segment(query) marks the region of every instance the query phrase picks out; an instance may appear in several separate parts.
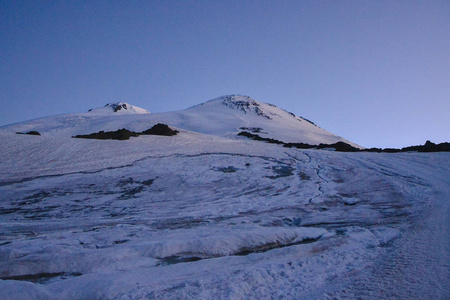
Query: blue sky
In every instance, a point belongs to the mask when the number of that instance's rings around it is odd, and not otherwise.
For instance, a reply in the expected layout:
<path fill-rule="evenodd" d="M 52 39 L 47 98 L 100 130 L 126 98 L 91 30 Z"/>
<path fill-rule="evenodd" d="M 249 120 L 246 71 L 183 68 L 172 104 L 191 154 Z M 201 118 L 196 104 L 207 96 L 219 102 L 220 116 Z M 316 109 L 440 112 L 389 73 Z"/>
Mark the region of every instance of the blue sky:
<path fill-rule="evenodd" d="M 183 109 L 219 96 L 229 94 L 244 94 L 263 102 L 268 102 L 311 120 L 323 128 L 366 147 L 398 147 L 424 143 L 427 139 L 437 142 L 450 141 L 450 1 L 217 1 L 1 1 L 0 9 L 0 126 L 50 115 L 84 111 L 110 102 L 123 101 L 157 112 Z"/>

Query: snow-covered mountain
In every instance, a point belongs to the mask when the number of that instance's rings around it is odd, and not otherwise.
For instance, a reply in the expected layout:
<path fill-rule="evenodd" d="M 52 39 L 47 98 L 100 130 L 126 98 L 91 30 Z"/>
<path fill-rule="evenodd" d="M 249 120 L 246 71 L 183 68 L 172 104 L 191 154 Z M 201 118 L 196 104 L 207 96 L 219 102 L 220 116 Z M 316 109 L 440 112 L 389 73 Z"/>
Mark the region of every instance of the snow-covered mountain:
<path fill-rule="evenodd" d="M 148 114 L 127 104 L 108 105 L 92 112 L 43 118 L 0 128 L 0 299 L 347 299 L 447 299 L 450 292 L 448 277 L 450 194 L 450 153 L 351 153 L 298 149 L 236 137 L 237 132 L 244 130 L 281 140 L 331 142 L 337 137 L 298 117 L 268 104 L 260 103 L 244 96 L 226 96 L 180 111 L 161 114 Z M 125 128 L 139 132 L 159 122 L 165 123 L 181 131 L 174 136 L 142 135 L 124 141 L 67 138 L 73 135 Z M 42 136 L 14 134 L 37 130 Z"/>
<path fill-rule="evenodd" d="M 236 138 L 236 134 L 242 131 L 253 132 L 263 137 L 276 139 L 284 142 L 299 143 L 305 143 L 315 145 L 322 143 L 331 144 L 342 141 L 356 147 L 360 147 L 317 126 L 311 122 L 270 104 L 262 103 L 247 96 L 237 95 L 230 95 L 217 98 L 184 110 L 164 113 L 151 114 L 146 110 L 123 102 L 108 104 L 104 107 L 93 109 L 86 113 L 60 115 L 38 119 L 1 127 L 1 131 L 18 132 L 37 131 L 44 135 L 67 137 L 82 134 L 87 134 L 100 131 L 112 131 L 123 128 L 135 131 L 143 131 L 158 123 L 164 123 L 175 128 L 205 134 L 225 137 Z"/>
<path fill-rule="evenodd" d="M 263 137 L 276 139 L 285 142 L 301 142 L 314 145 L 322 143 L 327 144 L 335 143 L 339 141 L 343 141 L 358 147 L 358 146 L 317 126 L 311 122 L 270 104 L 259 102 L 247 96 L 237 95 L 230 95 L 217 98 L 181 111 L 158 115 L 161 120 L 180 128 L 202 133 L 230 137 L 234 136 L 241 131 L 247 131 L 254 132 Z"/>
<path fill-rule="evenodd" d="M 118 102 L 116 103 L 109 103 L 105 105 L 106 106 L 99 108 L 91 109 L 88 111 L 92 114 L 101 114 L 99 115 L 106 114 L 149 114 L 150 112 L 142 108 L 135 106 L 129 104 L 124 102 Z"/>

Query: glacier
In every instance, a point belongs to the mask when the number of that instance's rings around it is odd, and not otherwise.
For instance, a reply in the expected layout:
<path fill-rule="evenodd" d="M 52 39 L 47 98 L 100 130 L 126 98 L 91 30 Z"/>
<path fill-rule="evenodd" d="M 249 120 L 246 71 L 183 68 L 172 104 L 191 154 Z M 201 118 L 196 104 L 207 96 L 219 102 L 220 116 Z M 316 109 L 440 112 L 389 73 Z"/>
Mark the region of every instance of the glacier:
<path fill-rule="evenodd" d="M 226 106 L 214 100 L 185 111 L 164 114 L 68 115 L 39 119 L 0 128 L 0 280 L 0 299 L 346 299 L 416 299 L 421 298 L 446 299 L 449 295 L 449 249 L 450 153 L 344 153 L 322 150 L 301 150 L 235 137 L 236 128 L 243 126 L 261 128 L 269 136 L 284 135 L 285 139 L 307 136 L 304 131 L 283 131 L 281 124 L 291 124 L 280 110 L 266 104 Z M 165 122 L 181 132 L 175 136 L 139 136 L 126 141 L 72 139 L 69 134 L 121 128 L 128 124 L 130 129 L 141 130 L 156 122 Z M 210 119 L 220 111 L 228 121 L 221 127 Z M 17 130 L 41 130 L 42 136 L 16 135 Z M 315 126 L 309 122 L 294 120 L 302 126 Z M 324 130 L 310 133 L 316 140 Z M 335 139 L 335 135 L 324 133 L 327 139 Z"/>

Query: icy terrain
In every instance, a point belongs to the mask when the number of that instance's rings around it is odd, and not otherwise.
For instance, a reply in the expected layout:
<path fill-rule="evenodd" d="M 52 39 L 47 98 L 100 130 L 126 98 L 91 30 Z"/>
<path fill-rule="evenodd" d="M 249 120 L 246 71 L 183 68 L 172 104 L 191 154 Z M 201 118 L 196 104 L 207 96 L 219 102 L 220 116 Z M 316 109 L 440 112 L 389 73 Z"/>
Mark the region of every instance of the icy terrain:
<path fill-rule="evenodd" d="M 0 299 L 447 299 L 450 294 L 449 278 L 450 244 L 449 230 L 450 172 L 450 153 L 343 153 L 320 150 L 299 150 L 228 135 L 212 125 L 203 129 L 216 135 L 189 131 L 184 126 L 176 136 L 138 136 L 126 141 L 71 139 L 65 134 L 85 128 L 90 131 L 122 128 L 125 123 L 148 128 L 160 119 L 140 119 L 152 114 L 107 114 L 96 117 L 51 117 L 0 129 L 0 295 Z M 283 113 L 278 109 L 273 111 L 258 103 L 226 105 L 212 101 L 193 109 L 197 113 L 197 120 L 204 125 L 214 107 L 235 110 L 244 121 L 249 115 L 268 131 L 277 132 L 269 122 Z M 17 135 L 10 131 L 21 126 L 21 131 L 43 129 L 43 136 Z M 187 116 L 189 110 L 173 113 Z M 284 114 L 280 122 L 289 125 Z M 184 121 L 193 129 L 193 121 Z"/>
<path fill-rule="evenodd" d="M 369 298 L 392 297 L 403 299 L 432 295 L 435 300 L 448 298 L 449 252 L 448 220 L 449 180 L 449 153 L 417 154 L 338 153 L 326 151 L 289 149 L 256 141 L 234 140 L 186 132 L 174 137 L 143 136 L 126 141 L 78 140 L 2 133 L 1 155 L 0 184 L 0 299 L 92 299 L 189 298 L 193 299 L 280 298 Z"/>
<path fill-rule="evenodd" d="M 111 103 L 101 108 L 91 109 L 88 113 L 68 114 L 42 118 L 2 127 L 0 131 L 13 132 L 20 132 L 37 131 L 44 135 L 56 137 L 68 137 L 87 134 L 100 131 L 113 131 L 123 128 L 137 132 L 141 132 L 158 123 L 163 123 L 176 128 L 200 133 L 226 137 L 235 137 L 238 132 L 245 131 L 256 132 L 264 138 L 275 138 L 284 142 L 299 142 L 317 145 L 321 143 L 332 144 L 341 141 L 348 143 L 356 147 L 358 146 L 315 125 L 309 121 L 270 104 L 259 102 L 247 96 L 231 95 L 217 98 L 184 110 L 165 113 L 151 114 L 146 110 L 126 103 Z M 127 109 L 123 108 L 118 110 L 123 104 Z"/>
<path fill-rule="evenodd" d="M 150 112 L 142 108 L 135 106 L 129 104 L 124 102 L 119 102 L 115 103 L 109 103 L 105 105 L 106 106 L 100 108 L 90 109 L 89 112 L 92 116 L 94 114 L 103 115 L 110 115 L 114 114 L 118 115 L 125 114 L 149 114 Z"/>

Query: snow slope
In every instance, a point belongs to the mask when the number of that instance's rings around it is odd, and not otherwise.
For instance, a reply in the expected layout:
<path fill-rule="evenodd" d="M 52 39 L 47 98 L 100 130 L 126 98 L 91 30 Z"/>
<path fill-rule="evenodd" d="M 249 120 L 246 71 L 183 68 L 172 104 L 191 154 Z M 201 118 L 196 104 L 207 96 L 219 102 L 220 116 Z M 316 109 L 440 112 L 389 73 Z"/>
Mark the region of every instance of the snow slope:
<path fill-rule="evenodd" d="M 109 103 L 105 105 L 106 106 L 100 108 L 90 109 L 89 111 L 91 115 L 94 114 L 104 115 L 105 114 L 109 115 L 116 114 L 114 115 L 133 114 L 149 114 L 150 112 L 146 110 L 139 107 L 134 106 L 124 102 L 118 102 L 116 103 Z"/>
<path fill-rule="evenodd" d="M 4 129 L 0 134 L 0 248 L 0 299 L 350 299 L 427 299 L 448 299 L 450 288 L 448 284 L 450 171 L 450 153 L 343 153 L 315 150 L 299 150 L 251 140 L 226 138 L 231 127 L 210 129 L 215 135 L 194 132 L 195 122 L 189 119 L 200 116 L 199 125 L 220 113 L 231 112 L 223 118 L 227 127 L 238 117 L 255 127 L 261 124 L 267 133 L 278 130 L 270 121 L 286 117 L 279 110 L 262 104 L 225 104 L 219 99 L 179 112 L 158 115 L 151 121 L 144 119 L 152 115 L 120 116 L 117 122 L 102 123 L 112 127 L 127 123 L 137 127 L 166 118 L 187 127 L 176 136 L 140 136 L 126 141 L 69 139 L 66 135 L 81 128 L 71 124 L 50 129 L 42 136 L 17 135 Z M 90 126 L 103 119 L 89 119 Z M 257 108 L 272 119 L 260 115 Z"/>
<path fill-rule="evenodd" d="M 107 131 L 113 131 L 123 128 L 139 132 L 148 129 L 157 123 L 163 123 L 178 129 L 217 136 L 235 138 L 240 131 L 247 131 L 256 132 L 263 137 L 273 138 L 286 142 L 301 142 L 316 145 L 321 143 L 330 144 L 343 141 L 357 147 L 361 147 L 338 136 L 334 135 L 306 120 L 296 116 L 272 105 L 256 101 L 246 96 L 232 95 L 217 98 L 184 110 L 166 113 L 150 114 L 144 110 L 125 103 L 109 104 L 102 108 L 92 110 L 88 113 L 62 115 L 38 119 L 1 127 L 0 131 L 9 132 L 20 132 L 37 131 L 44 135 L 67 137 L 82 134 L 88 134 L 102 130 Z M 116 112 L 113 111 L 122 106 L 126 106 Z"/>

